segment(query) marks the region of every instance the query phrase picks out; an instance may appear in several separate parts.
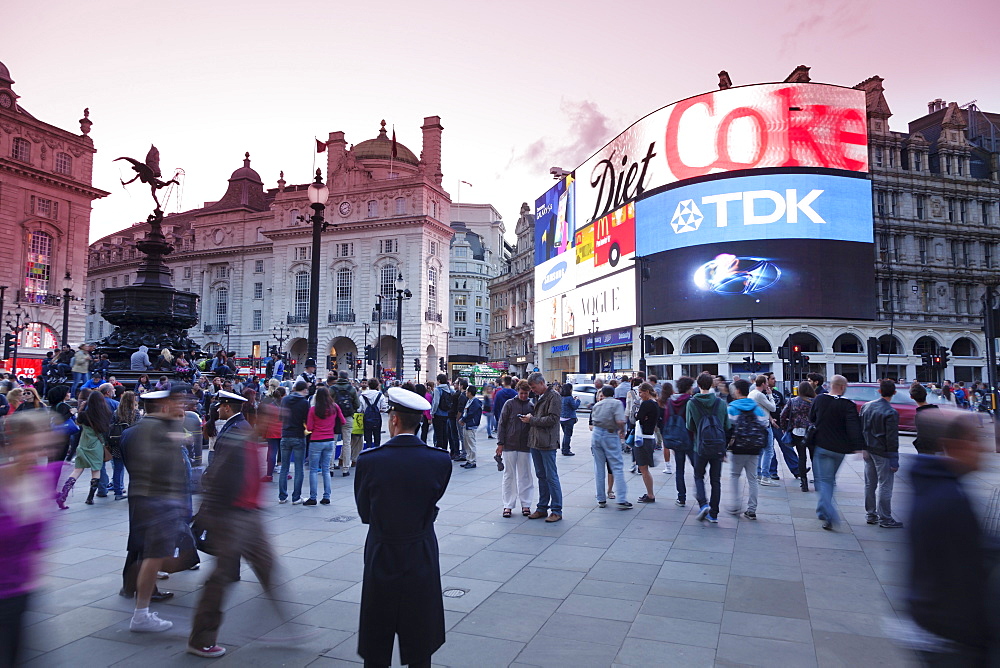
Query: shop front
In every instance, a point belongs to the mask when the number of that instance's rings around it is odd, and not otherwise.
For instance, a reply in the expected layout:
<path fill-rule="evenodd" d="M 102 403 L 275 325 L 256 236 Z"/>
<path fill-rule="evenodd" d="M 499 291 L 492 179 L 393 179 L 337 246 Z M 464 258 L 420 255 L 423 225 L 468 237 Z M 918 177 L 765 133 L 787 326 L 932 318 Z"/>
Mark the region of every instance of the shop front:
<path fill-rule="evenodd" d="M 608 377 L 633 372 L 633 328 L 629 327 L 586 335 L 578 339 L 581 350 L 580 356 L 581 362 L 580 366 L 582 372 L 591 375 L 599 374 L 604 377 Z"/>
<path fill-rule="evenodd" d="M 542 370 L 547 380 L 556 380 L 564 383 L 567 375 L 580 372 L 579 339 L 566 339 L 556 342 L 542 344 Z"/>

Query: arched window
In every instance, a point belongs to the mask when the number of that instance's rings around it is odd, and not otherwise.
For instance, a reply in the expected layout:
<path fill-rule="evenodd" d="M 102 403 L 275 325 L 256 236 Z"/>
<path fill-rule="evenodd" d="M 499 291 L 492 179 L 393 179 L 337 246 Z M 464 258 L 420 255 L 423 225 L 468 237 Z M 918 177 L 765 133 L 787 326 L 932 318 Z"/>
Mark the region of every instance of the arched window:
<path fill-rule="evenodd" d="M 683 354 L 718 353 L 719 348 L 716 342 L 711 338 L 702 334 L 697 334 L 688 339 L 685 343 L 683 349 Z"/>
<path fill-rule="evenodd" d="M 310 289 L 310 275 L 308 271 L 301 270 L 296 273 L 294 279 L 294 316 L 297 322 L 306 322 L 309 311 Z"/>
<path fill-rule="evenodd" d="M 264 235 L 264 227 L 258 227 L 256 231 L 256 242 L 263 242 L 267 240 Z"/>
<path fill-rule="evenodd" d="M 372 218 L 377 217 L 378 212 L 377 201 L 375 200 L 371 200 L 367 202 L 367 217 Z"/>
<path fill-rule="evenodd" d="M 751 352 L 751 335 L 748 331 L 735 337 L 729 346 L 729 353 Z M 752 336 L 753 338 L 752 344 L 753 352 L 760 353 L 771 353 L 772 351 L 769 343 L 763 336 L 755 332 Z"/>
<path fill-rule="evenodd" d="M 836 338 L 833 344 L 833 349 L 834 353 L 845 353 L 856 354 L 864 352 L 861 340 L 856 335 L 849 333 L 843 333 Z"/>
<path fill-rule="evenodd" d="M 288 224 L 292 226 L 295 226 L 299 224 L 299 209 L 291 209 L 288 214 L 289 217 Z"/>
<path fill-rule="evenodd" d="M 436 267 L 430 267 L 427 274 L 428 284 L 428 311 L 432 312 L 436 312 L 437 306 L 437 282 L 438 272 Z"/>
<path fill-rule="evenodd" d="M 344 267 L 337 270 L 336 275 L 336 313 L 339 315 L 346 315 L 350 313 L 352 309 L 352 273 L 349 268 Z"/>
<path fill-rule="evenodd" d="M 396 264 L 387 264 L 380 269 L 379 278 L 379 294 L 383 296 L 382 315 L 384 319 L 391 319 L 395 317 L 395 281 L 399 272 Z"/>
<path fill-rule="evenodd" d="M 216 355 L 222 348 L 221 344 L 214 342 L 210 342 L 203 347 L 204 352 L 205 352 L 212 356 Z"/>
<path fill-rule="evenodd" d="M 215 312 L 216 318 L 216 327 L 223 328 L 228 322 L 228 288 L 221 287 L 216 290 L 216 308 Z"/>
<path fill-rule="evenodd" d="M 395 199 L 395 215 L 405 215 L 405 198 L 399 197 Z"/>
<path fill-rule="evenodd" d="M 902 354 L 903 347 L 897 337 L 884 334 L 878 338 L 879 346 L 879 352 L 883 355 L 887 354 L 894 355 Z"/>
<path fill-rule="evenodd" d="M 431 215 L 434 219 L 438 217 L 438 206 L 436 201 L 432 201 L 431 204 Z"/>
<path fill-rule="evenodd" d="M 792 346 L 799 346 L 800 352 L 813 353 L 819 353 L 822 349 L 819 340 L 812 334 L 805 332 L 795 332 L 786 339 L 784 345 L 790 348 Z"/>
<path fill-rule="evenodd" d="M 923 336 L 918 338 L 914 345 L 913 350 L 913 355 L 922 355 L 924 354 L 937 355 L 940 345 L 935 338 L 928 336 Z"/>
<path fill-rule="evenodd" d="M 960 337 L 951 345 L 951 355 L 956 356 L 974 357 L 978 356 L 978 349 L 974 341 L 966 337 Z"/>
<path fill-rule="evenodd" d="M 653 354 L 658 355 L 670 355 L 674 354 L 674 348 L 672 343 L 665 337 L 659 337 L 654 339 L 653 346 Z"/>
<path fill-rule="evenodd" d="M 45 232 L 35 231 L 30 234 L 24 287 L 27 301 L 42 300 L 48 294 L 49 286 L 52 246 L 52 237 Z"/>
<path fill-rule="evenodd" d="M 72 175 L 72 157 L 68 154 L 64 152 L 60 152 L 56 154 L 54 162 L 54 168 L 55 172 L 65 175 Z"/>
<path fill-rule="evenodd" d="M 11 157 L 22 162 L 30 162 L 31 154 L 31 143 L 26 139 L 18 137 L 13 139 Z"/>

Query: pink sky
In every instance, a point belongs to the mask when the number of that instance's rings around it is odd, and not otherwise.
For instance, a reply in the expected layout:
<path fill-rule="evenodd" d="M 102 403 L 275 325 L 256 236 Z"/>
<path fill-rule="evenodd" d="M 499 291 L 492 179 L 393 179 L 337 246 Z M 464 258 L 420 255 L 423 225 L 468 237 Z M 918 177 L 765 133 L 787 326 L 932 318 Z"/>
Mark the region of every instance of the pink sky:
<path fill-rule="evenodd" d="M 521 201 L 532 201 L 551 185 L 549 166 L 571 169 L 637 119 L 672 101 L 717 88 L 717 71 L 727 69 L 736 85 L 782 79 L 798 64 L 812 66 L 812 80 L 850 86 L 876 74 L 884 77 L 893 130 L 926 113 L 926 102 L 937 97 L 963 104 L 976 99 L 982 109 L 1000 112 L 1000 88 L 992 77 L 1000 52 L 994 29 L 1000 12 L 987 1 L 849 0 L 804 3 L 781 0 L 693 2 L 477 2 L 440 0 L 364 2 L 171 2 L 151 6 L 117 0 L 21 2 L 4 8 L 5 30 L 0 58 L 10 69 L 21 104 L 40 119 L 76 132 L 83 107 L 90 107 L 96 146 L 95 185 L 113 193 L 93 206 L 92 240 L 144 218 L 152 204 L 144 187 L 123 191 L 117 178 L 132 174 L 118 156 L 144 157 L 150 143 L 158 145 L 165 176 L 180 166 L 187 172 L 182 200 L 185 210 L 219 198 L 247 150 L 266 187 L 275 187 L 280 169 L 291 184 L 309 180 L 314 138 L 342 129 L 351 144 L 376 136 L 381 118 L 395 125 L 398 140 L 419 154 L 422 117 L 440 114 L 444 128 L 444 185 L 455 200 L 458 180 L 474 184 L 461 189 L 464 202 L 490 202 L 502 213 L 511 234 Z"/>

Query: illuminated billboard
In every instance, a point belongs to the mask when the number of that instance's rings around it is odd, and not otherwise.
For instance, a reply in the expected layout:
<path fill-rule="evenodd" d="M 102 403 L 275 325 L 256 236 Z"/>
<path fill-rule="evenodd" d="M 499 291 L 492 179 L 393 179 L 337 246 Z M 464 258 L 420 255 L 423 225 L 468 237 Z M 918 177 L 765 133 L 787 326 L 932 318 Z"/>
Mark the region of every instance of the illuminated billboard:
<path fill-rule="evenodd" d="M 572 249 L 575 227 L 574 180 L 572 174 L 559 179 L 555 185 L 535 201 L 534 264 L 538 265 Z"/>
<path fill-rule="evenodd" d="M 575 260 L 572 253 L 557 256 L 535 267 L 534 272 L 535 290 L 534 294 L 536 302 L 562 294 L 575 288 L 577 284 L 577 274 Z"/>
<path fill-rule="evenodd" d="M 653 254 L 645 259 L 651 276 L 643 285 L 643 318 L 646 325 L 708 319 L 785 318 L 822 318 L 875 319 L 873 244 L 822 239 L 790 238 L 701 244 Z"/>
<path fill-rule="evenodd" d="M 706 175 L 746 169 L 812 167 L 862 172 L 868 171 L 865 92 L 858 90 L 823 84 L 780 83 L 735 87 L 693 97 L 659 109 L 638 121 L 576 169 L 576 224 L 577 230 L 653 190 L 673 182 Z"/>
<path fill-rule="evenodd" d="M 642 223 L 637 230 L 636 246 L 640 256 L 694 245 L 749 240 L 785 239 L 822 239 L 871 243 L 873 239 L 871 193 L 870 181 L 863 177 L 810 173 L 771 173 L 759 175 L 713 179 L 671 188 L 636 202 L 637 217 Z"/>
<path fill-rule="evenodd" d="M 599 219 L 577 231 L 575 237 L 575 255 L 577 279 L 581 282 L 588 282 L 630 266 L 636 250 L 636 211 L 634 202 L 629 204 Z"/>

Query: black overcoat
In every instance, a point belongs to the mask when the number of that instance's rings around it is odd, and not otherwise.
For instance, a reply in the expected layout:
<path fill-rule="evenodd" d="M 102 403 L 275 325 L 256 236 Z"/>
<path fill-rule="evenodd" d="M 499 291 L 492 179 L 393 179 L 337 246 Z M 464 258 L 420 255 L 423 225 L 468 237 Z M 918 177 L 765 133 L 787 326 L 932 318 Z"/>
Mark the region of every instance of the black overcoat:
<path fill-rule="evenodd" d="M 386 665 L 391 664 L 394 635 L 399 634 L 401 662 L 407 664 L 427 660 L 445 642 L 445 624 L 437 541 L 433 526 L 438 512 L 437 503 L 446 491 L 453 465 L 448 452 L 428 446 L 415 435 L 403 434 L 390 439 L 380 447 L 361 451 L 355 470 L 355 496 L 360 519 L 370 527 L 365 546 L 358 652 L 366 661 Z"/>

